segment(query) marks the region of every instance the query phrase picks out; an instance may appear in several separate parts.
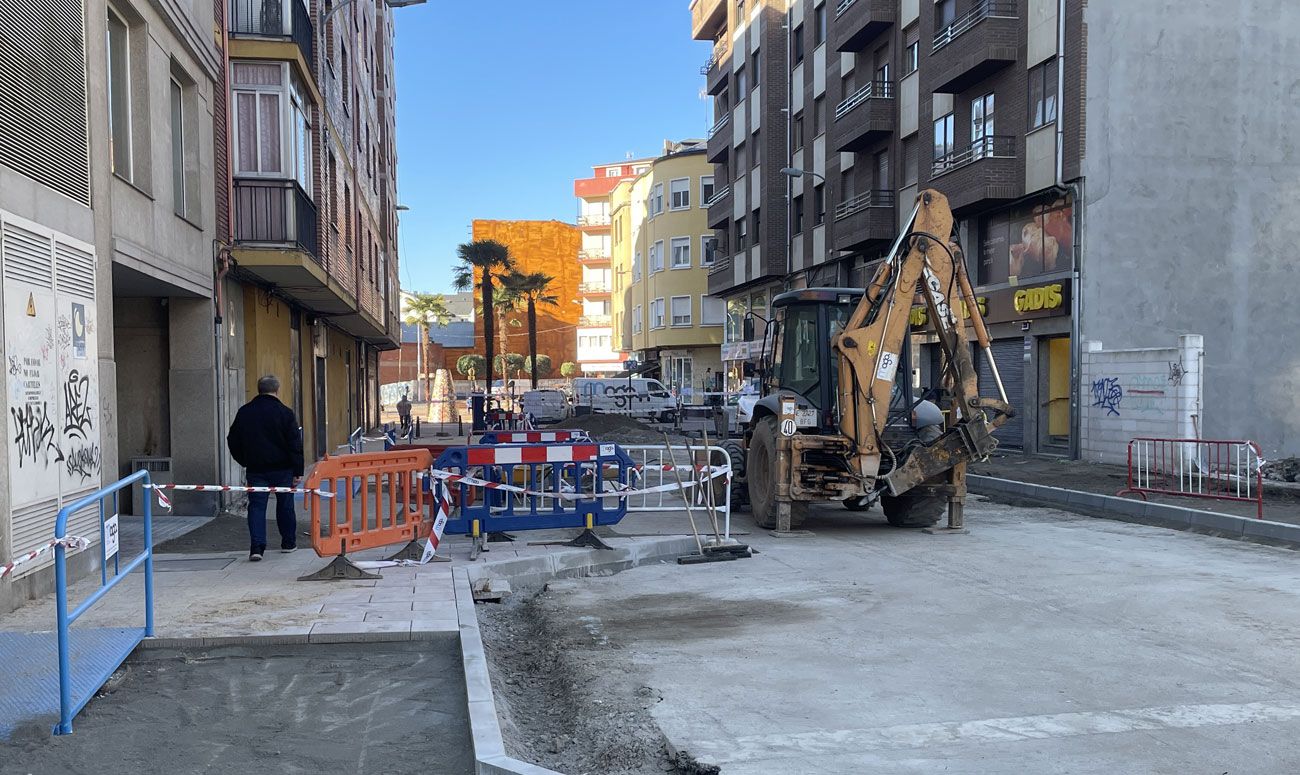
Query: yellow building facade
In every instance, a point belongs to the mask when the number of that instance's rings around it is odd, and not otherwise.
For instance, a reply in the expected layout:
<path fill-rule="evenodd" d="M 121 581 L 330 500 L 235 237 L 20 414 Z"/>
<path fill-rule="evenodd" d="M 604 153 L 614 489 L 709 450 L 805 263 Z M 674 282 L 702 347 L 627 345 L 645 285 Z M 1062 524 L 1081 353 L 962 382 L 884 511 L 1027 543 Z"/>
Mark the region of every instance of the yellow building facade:
<path fill-rule="evenodd" d="M 611 195 L 611 255 L 613 271 L 613 323 L 621 348 L 643 367 L 657 363 L 642 373 L 657 376 L 689 403 L 702 403 L 705 392 L 720 392 L 722 381 L 720 351 L 726 307 L 721 300 L 707 296 L 707 275 L 716 253 L 716 238 L 707 223 L 707 203 L 713 192 L 713 166 L 707 162 L 703 144 L 668 144 L 665 154 L 652 162 L 648 171 L 636 178 L 619 182 Z"/>

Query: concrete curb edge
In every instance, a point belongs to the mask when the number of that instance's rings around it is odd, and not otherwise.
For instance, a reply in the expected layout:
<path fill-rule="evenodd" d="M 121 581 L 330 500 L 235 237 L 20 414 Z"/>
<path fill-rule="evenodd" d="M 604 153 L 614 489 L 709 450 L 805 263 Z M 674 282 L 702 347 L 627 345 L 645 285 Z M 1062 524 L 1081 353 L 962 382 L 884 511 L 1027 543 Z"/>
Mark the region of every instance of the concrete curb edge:
<path fill-rule="evenodd" d="M 593 550 L 550 554 L 454 568 L 453 579 L 472 740 L 477 775 L 563 775 L 558 772 L 513 758 L 506 754 L 472 592 L 473 582 L 484 577 L 503 578 L 516 587 L 535 585 L 554 578 L 587 576 L 599 571 L 617 571 L 686 554 L 695 548 L 693 539 L 674 538 L 629 543 L 611 550 Z"/>
<path fill-rule="evenodd" d="M 1300 548 L 1300 526 L 1150 502 L 993 477 L 968 475 L 968 483 L 971 491 L 977 494 L 999 494 L 1038 500 L 1073 511 L 1078 511 L 1120 521 L 1157 525 L 1176 529 L 1208 531 L 1224 537 L 1281 542 Z"/>

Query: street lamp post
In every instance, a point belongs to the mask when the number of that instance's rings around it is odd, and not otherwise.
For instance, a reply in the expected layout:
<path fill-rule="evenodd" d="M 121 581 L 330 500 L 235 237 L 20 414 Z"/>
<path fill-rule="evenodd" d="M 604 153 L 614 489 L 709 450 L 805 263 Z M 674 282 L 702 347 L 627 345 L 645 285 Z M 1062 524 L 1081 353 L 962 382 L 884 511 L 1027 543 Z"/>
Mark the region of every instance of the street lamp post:
<path fill-rule="evenodd" d="M 783 167 L 779 171 L 790 179 L 787 197 L 787 223 L 792 222 L 789 213 L 793 205 L 793 180 L 808 175 L 821 179 L 824 186 L 827 182 L 825 176 L 817 172 L 795 167 Z M 787 229 L 787 262 L 786 287 L 789 288 L 791 281 L 790 277 L 793 272 L 793 248 L 794 236 L 788 224 Z"/>

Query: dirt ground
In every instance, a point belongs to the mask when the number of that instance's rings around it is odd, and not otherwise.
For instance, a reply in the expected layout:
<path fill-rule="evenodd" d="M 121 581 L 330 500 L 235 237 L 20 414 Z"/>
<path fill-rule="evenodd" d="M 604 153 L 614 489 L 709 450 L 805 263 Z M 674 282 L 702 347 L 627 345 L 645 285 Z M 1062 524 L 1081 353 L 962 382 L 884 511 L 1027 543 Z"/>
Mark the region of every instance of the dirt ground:
<path fill-rule="evenodd" d="M 1011 453 L 996 453 L 988 462 L 971 464 L 969 473 L 1114 496 L 1127 485 L 1126 467 Z M 1264 519 L 1300 525 L 1300 485 L 1266 482 L 1264 500 Z M 1253 518 L 1257 515 L 1254 503 L 1180 497 L 1148 495 L 1150 501 L 1189 508 Z"/>
<path fill-rule="evenodd" d="M 663 444 L 665 431 L 675 444 L 685 439 L 670 425 L 651 423 L 644 423 L 636 419 L 620 415 L 596 413 L 579 417 L 571 417 L 550 427 L 558 429 L 579 429 L 586 430 L 592 438 L 601 441 L 625 444 Z"/>
<path fill-rule="evenodd" d="M 502 606 L 479 607 L 479 621 L 489 661 L 497 707 L 508 752 L 515 757 L 571 775 L 640 775 L 718 773 L 717 767 L 698 765 L 686 755 L 674 760 L 667 749 L 665 739 L 648 710 L 663 699 L 658 692 L 637 679 L 633 668 L 614 680 L 573 656 L 602 638 L 596 630 L 573 626 L 562 606 L 544 591 L 536 595 L 517 598 Z"/>
<path fill-rule="evenodd" d="M 156 553 L 196 554 L 233 551 L 248 551 L 250 542 L 247 518 L 243 512 L 232 512 L 226 511 L 202 526 L 186 534 L 162 543 L 155 548 Z M 272 514 L 267 520 L 267 543 L 269 551 L 278 551 L 280 538 L 274 515 L 274 501 L 267 510 Z M 299 509 L 298 518 L 299 546 L 306 548 L 310 542 L 309 537 L 302 532 L 309 523 L 308 516 Z"/>
<path fill-rule="evenodd" d="M 20 731 L 0 756 L 2 775 L 176 775 L 180 773 L 282 773 L 286 775 L 375 774 L 465 775 L 474 772 L 458 643 L 452 636 L 444 640 L 386 644 L 238 647 L 201 650 L 147 650 L 137 653 L 75 720 L 73 735 L 52 737 L 46 724 Z"/>

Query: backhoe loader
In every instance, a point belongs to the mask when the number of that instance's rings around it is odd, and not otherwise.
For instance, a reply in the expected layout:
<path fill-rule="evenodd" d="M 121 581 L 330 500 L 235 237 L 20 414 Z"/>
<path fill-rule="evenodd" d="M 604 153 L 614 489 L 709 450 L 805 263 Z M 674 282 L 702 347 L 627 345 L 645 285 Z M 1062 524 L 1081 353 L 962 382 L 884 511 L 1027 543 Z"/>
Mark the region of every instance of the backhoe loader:
<path fill-rule="evenodd" d="M 992 431 L 1014 415 L 992 357 L 989 338 L 965 268 L 947 199 L 936 190 L 921 191 L 906 225 L 865 289 L 811 288 L 786 292 L 772 299 L 773 318 L 766 327 L 760 371 L 764 392 L 743 435 L 743 476 L 755 520 L 762 527 L 788 531 L 801 525 L 812 501 L 839 501 L 852 510 L 864 510 L 878 500 L 889 523 L 901 527 L 931 527 L 947 512 L 949 530 L 963 529 L 967 461 L 985 459 L 998 445 Z M 942 353 L 941 368 L 926 396 L 915 396 L 911 371 L 910 317 L 918 295 L 927 309 L 926 321 L 936 334 Z M 991 369 L 998 398 L 981 397 L 966 328 L 968 318 Z M 941 427 L 918 435 L 917 414 L 937 415 L 935 405 L 942 413 Z"/>

